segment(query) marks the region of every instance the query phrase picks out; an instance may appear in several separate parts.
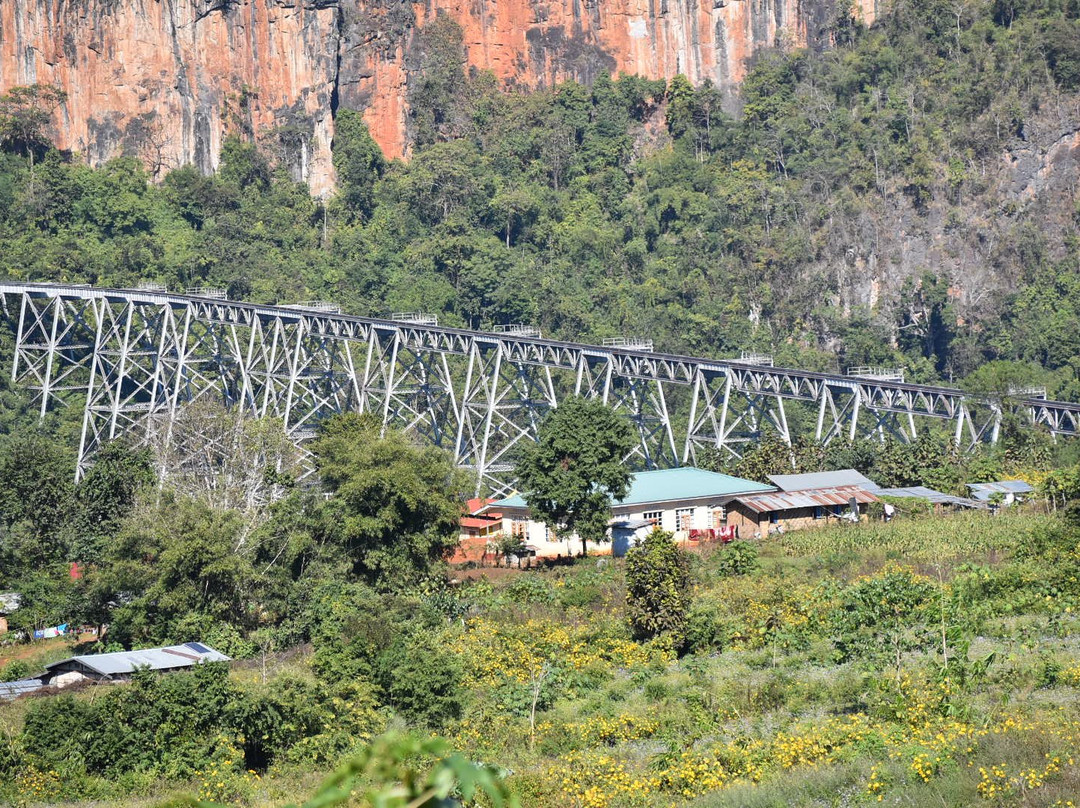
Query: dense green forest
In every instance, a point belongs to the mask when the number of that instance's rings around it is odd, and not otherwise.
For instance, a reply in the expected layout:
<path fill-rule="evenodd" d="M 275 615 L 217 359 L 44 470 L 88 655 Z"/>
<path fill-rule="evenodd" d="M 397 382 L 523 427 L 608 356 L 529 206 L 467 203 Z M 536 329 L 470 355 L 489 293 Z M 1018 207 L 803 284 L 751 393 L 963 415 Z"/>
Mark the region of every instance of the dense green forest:
<path fill-rule="evenodd" d="M 592 340 L 619 334 L 648 334 L 659 349 L 722 356 L 749 349 L 773 352 L 779 362 L 802 366 L 901 365 L 913 380 L 958 379 L 992 359 L 1021 362 L 1019 374 L 1064 398 L 1080 399 L 1078 210 L 1074 184 L 1026 196 L 1010 191 L 1010 153 L 1027 147 L 1046 159 L 1045 131 L 1073 132 L 1080 121 L 1080 11 L 1075 1 L 942 3 L 900 1 L 869 30 L 840 13 L 832 24 L 836 47 L 823 53 L 777 50 L 758 59 L 741 87 L 738 114 L 728 114 L 716 87 L 625 76 L 530 93 L 501 91 L 490 74 L 463 72 L 461 34 L 452 21 L 439 16 L 424 31 L 422 77 L 411 89 L 413 151 L 409 161 L 385 161 L 356 112 L 338 110 L 333 148 L 340 189 L 333 198 L 318 201 L 274 164 L 271 151 L 236 138 L 225 143 L 215 177 L 180 166 L 154 186 L 134 159 L 120 158 L 96 170 L 49 149 L 41 111 L 56 101 L 48 91 L 6 97 L 0 166 L 0 273 L 17 278 L 129 286 L 148 279 L 178 287 L 225 286 L 234 297 L 269 302 L 332 298 L 357 314 L 424 309 L 452 324 L 534 323 L 554 337 Z M 904 253 L 906 241 L 933 241 L 938 251 L 919 258 Z"/>

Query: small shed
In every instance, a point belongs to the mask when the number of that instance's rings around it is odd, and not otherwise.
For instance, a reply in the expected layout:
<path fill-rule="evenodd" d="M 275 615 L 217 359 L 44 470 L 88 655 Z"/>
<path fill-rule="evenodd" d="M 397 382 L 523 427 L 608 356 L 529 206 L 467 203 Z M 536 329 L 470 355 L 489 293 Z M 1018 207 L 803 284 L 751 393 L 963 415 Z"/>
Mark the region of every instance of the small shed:
<path fill-rule="evenodd" d="M 24 695 L 35 692 L 41 689 L 43 685 L 41 681 L 37 679 L 27 679 L 0 683 L 0 701 L 11 701 Z"/>
<path fill-rule="evenodd" d="M 37 677 L 43 685 L 61 687 L 81 681 L 114 682 L 129 680 L 136 670 L 144 668 L 156 671 L 170 671 L 187 668 L 206 662 L 231 661 L 229 657 L 199 642 L 190 642 L 182 645 L 72 657 L 46 666 L 45 673 Z"/>
<path fill-rule="evenodd" d="M 744 539 L 753 535 L 764 536 L 770 533 L 796 529 L 840 519 L 851 521 L 864 518 L 868 504 L 879 501 L 875 495 L 858 486 L 838 486 L 795 491 L 783 491 L 736 497 L 728 506 L 728 525 L 737 525 Z"/>
<path fill-rule="evenodd" d="M 612 547 L 612 555 L 617 558 L 625 556 L 631 547 L 635 546 L 656 528 L 655 521 L 643 519 L 628 519 L 612 523 L 611 527 Z"/>
<path fill-rule="evenodd" d="M 887 497 L 924 499 L 931 503 L 935 513 L 940 513 L 947 509 L 986 509 L 986 504 L 978 500 L 946 494 L 924 486 L 909 486 L 899 488 L 879 489 L 875 491 L 876 495 Z"/>
<path fill-rule="evenodd" d="M 1000 495 L 1001 505 L 1008 506 L 1023 501 L 1034 493 L 1035 489 L 1025 481 L 1019 480 L 1003 480 L 991 482 L 968 484 L 973 498 L 981 502 L 990 503 Z"/>

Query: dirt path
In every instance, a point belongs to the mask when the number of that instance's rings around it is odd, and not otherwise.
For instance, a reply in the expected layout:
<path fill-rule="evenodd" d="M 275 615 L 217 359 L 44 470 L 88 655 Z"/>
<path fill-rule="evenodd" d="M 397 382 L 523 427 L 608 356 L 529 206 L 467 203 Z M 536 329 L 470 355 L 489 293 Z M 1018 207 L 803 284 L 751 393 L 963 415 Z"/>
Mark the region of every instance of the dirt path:
<path fill-rule="evenodd" d="M 19 660 L 26 660 L 51 655 L 50 652 L 55 652 L 70 647 L 70 637 L 57 637 L 25 643 L 21 643 L 4 646 L 0 646 L 0 666 Z M 79 642 L 93 642 L 96 638 L 96 634 L 86 633 L 79 636 Z"/>

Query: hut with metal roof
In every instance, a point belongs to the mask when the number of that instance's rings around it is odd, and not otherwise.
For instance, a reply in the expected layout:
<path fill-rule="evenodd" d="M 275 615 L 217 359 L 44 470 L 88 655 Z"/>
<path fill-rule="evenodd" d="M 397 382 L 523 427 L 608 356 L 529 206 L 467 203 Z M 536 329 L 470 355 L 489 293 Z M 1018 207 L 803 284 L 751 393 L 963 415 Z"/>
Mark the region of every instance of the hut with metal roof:
<path fill-rule="evenodd" d="M 910 486 L 897 488 L 879 489 L 874 492 L 880 497 L 889 497 L 905 499 L 919 499 L 926 500 L 932 507 L 935 514 L 940 514 L 947 510 L 964 509 L 983 509 L 987 507 L 985 503 L 975 499 L 956 496 L 937 491 L 924 486 Z"/>
<path fill-rule="evenodd" d="M 1000 500 L 999 504 L 1006 506 L 1021 502 L 1034 493 L 1035 489 L 1027 482 L 1020 480 L 1002 480 L 1000 481 L 967 484 L 973 498 L 982 502 L 991 503 Z"/>
<path fill-rule="evenodd" d="M 867 505 L 880 500 L 873 494 L 858 485 L 822 487 L 804 490 L 772 492 L 738 496 L 727 507 L 727 523 L 737 527 L 741 538 L 761 537 L 774 533 L 842 520 L 855 522 L 866 518 Z"/>
<path fill-rule="evenodd" d="M 136 670 L 171 671 L 188 668 L 207 662 L 232 661 L 229 657 L 199 642 L 190 642 L 181 645 L 89 655 L 76 656 L 48 665 L 44 674 L 36 678 L 45 686 L 62 687 L 82 681 L 105 682 L 117 682 L 129 680 Z"/>
<path fill-rule="evenodd" d="M 36 679 L 27 679 L 0 683 L 0 701 L 11 701 L 24 695 L 40 690 L 43 686 L 40 680 Z"/>

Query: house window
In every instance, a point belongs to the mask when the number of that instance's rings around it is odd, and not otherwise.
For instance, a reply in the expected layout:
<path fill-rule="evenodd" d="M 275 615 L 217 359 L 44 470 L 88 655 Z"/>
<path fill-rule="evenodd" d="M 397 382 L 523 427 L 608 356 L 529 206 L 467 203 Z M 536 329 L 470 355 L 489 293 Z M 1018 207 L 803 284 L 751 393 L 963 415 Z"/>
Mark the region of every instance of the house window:
<path fill-rule="evenodd" d="M 714 529 L 719 529 L 725 526 L 727 521 L 726 508 L 727 507 L 721 506 L 712 509 L 712 520 L 711 527 Z"/>
<path fill-rule="evenodd" d="M 689 531 L 692 526 L 694 508 L 684 508 L 675 510 L 676 525 L 676 529 L 680 531 Z"/>
<path fill-rule="evenodd" d="M 517 519 L 512 521 L 511 528 L 512 537 L 525 538 L 528 533 L 528 523 L 524 520 Z"/>
<path fill-rule="evenodd" d="M 643 519 L 658 526 L 660 525 L 662 518 L 662 511 L 651 511 L 643 513 Z"/>
<path fill-rule="evenodd" d="M 814 519 L 818 520 L 824 518 L 825 514 L 823 506 L 815 506 L 814 511 Z"/>
<path fill-rule="evenodd" d="M 769 511 L 769 521 L 771 524 L 775 524 L 779 523 L 779 511 Z"/>

